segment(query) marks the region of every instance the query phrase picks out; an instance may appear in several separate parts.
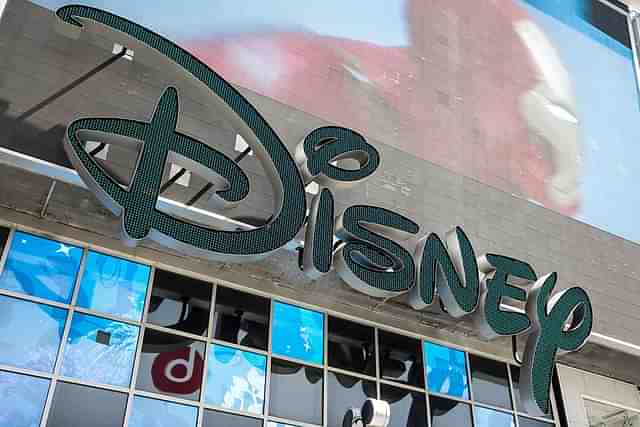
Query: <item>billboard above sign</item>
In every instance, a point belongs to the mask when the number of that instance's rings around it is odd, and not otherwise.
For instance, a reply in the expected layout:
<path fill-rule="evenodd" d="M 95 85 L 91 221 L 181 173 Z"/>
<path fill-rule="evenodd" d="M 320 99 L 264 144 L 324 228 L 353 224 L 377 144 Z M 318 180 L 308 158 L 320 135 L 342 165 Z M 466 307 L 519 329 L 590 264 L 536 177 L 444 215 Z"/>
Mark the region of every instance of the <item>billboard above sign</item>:
<path fill-rule="evenodd" d="M 174 41 L 231 82 L 329 122 L 357 130 L 362 135 L 540 205 L 635 242 L 640 242 L 640 227 L 633 216 L 640 205 L 640 193 L 633 190 L 640 177 L 640 167 L 632 160 L 640 156 L 640 130 L 627 124 L 638 122 L 640 114 L 626 15 L 596 0 L 480 0 L 471 9 L 465 1 L 435 2 L 419 0 L 351 0 L 348 5 L 338 0 L 298 3 L 285 0 L 193 1 L 188 8 L 175 8 L 175 1 L 156 1 L 151 11 L 144 2 L 117 2 L 110 0 L 89 0 L 85 3 L 129 18 Z M 64 0 L 35 0 L 38 4 L 54 10 L 65 4 Z"/>

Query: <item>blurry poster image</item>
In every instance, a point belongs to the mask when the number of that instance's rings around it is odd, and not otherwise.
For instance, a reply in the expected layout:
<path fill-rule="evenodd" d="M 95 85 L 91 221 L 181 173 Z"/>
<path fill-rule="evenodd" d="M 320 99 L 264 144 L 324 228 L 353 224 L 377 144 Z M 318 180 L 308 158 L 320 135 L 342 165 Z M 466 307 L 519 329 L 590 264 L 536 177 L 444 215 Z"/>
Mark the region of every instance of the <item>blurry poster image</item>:
<path fill-rule="evenodd" d="M 332 123 L 356 129 L 375 143 L 383 143 L 435 164 L 631 240 L 640 241 L 640 229 L 631 216 L 640 200 L 634 185 L 640 178 L 638 130 L 625 125 L 640 119 L 632 58 L 624 15 L 596 0 L 477 0 L 471 8 L 467 0 L 330 0 L 303 2 L 284 0 L 196 0 L 181 8 L 174 1 L 158 0 L 151 9 L 146 2 L 119 2 L 111 0 L 87 0 L 87 4 L 112 11 L 156 31 L 189 50 L 231 82 Z M 36 0 L 39 5 L 54 9 L 66 3 L 62 0 Z"/>
<path fill-rule="evenodd" d="M 205 344 L 199 341 L 150 329 L 146 329 L 143 339 L 142 349 L 136 387 L 141 390 L 168 395 L 184 399 L 197 401 L 199 399 L 204 369 Z"/>

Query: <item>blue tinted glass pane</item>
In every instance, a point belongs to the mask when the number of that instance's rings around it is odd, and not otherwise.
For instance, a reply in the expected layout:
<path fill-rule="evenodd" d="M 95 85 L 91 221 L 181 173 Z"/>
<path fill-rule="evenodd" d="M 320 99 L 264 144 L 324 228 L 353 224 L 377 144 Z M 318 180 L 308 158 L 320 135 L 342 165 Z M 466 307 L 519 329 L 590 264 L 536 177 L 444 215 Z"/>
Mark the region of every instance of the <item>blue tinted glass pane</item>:
<path fill-rule="evenodd" d="M 49 380 L 0 371 L 0 402 L 2 402 L 2 409 L 0 412 L 0 427 L 39 427 L 40 421 L 48 392 Z"/>
<path fill-rule="evenodd" d="M 229 347 L 218 345 L 212 345 L 208 364 L 207 375 L 205 402 L 212 405 L 259 414 L 263 414 L 266 365 L 266 357 L 258 354 L 234 349 Z"/>
<path fill-rule="evenodd" d="M 321 313 L 286 304 L 275 302 L 273 316 L 273 339 L 272 346 L 274 354 L 290 357 L 317 364 L 323 364 L 324 329 L 323 324 L 323 314 Z"/>
<path fill-rule="evenodd" d="M 0 364 L 46 372 L 52 372 L 54 367 L 63 333 L 67 311 L 45 305 L 28 302 L 0 295 Z"/>
<path fill-rule="evenodd" d="M 77 305 L 86 308 L 134 320 L 141 320 L 148 284 L 150 272 L 150 267 L 125 260 L 94 252 L 90 252 L 87 257 L 79 292 Z"/>
<path fill-rule="evenodd" d="M 58 302 L 69 303 L 72 294 L 82 254 L 82 249 L 77 247 L 49 240 L 20 232 L 16 232 L 9 252 L 4 270 L 0 278 L 0 288 L 23 293 Z"/>
<path fill-rule="evenodd" d="M 469 390 L 466 363 L 465 353 L 461 351 L 431 343 L 425 341 L 424 346 L 424 351 L 426 359 L 426 370 L 428 389 L 430 391 L 467 399 L 469 398 Z"/>
<path fill-rule="evenodd" d="M 129 427 L 195 427 L 197 418 L 197 407 L 183 405 L 152 399 L 136 396 L 134 401 L 132 414 L 129 423 Z"/>
<path fill-rule="evenodd" d="M 476 406 L 475 409 L 475 420 L 474 427 L 513 427 L 515 424 L 513 415 L 507 413 Z"/>
<path fill-rule="evenodd" d="M 69 335 L 65 349 L 62 370 L 62 375 L 97 383 L 128 387 L 130 382 L 139 329 L 138 327 L 92 316 L 75 313 L 73 318 Z"/>

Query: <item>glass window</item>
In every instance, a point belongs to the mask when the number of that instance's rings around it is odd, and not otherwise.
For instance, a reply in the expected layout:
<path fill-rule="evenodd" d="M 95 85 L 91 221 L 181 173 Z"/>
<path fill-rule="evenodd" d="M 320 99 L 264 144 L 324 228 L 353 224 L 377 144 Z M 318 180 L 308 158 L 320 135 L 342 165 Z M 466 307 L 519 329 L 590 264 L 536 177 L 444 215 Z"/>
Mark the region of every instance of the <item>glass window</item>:
<path fill-rule="evenodd" d="M 262 427 L 262 419 L 253 418 L 249 417 L 236 415 L 217 411 L 205 410 L 203 422 L 203 427 Z"/>
<path fill-rule="evenodd" d="M 0 402 L 2 402 L 2 411 L 0 411 L 0 427 L 35 427 L 39 426 L 41 418 L 48 392 L 49 384 L 49 380 L 37 378 L 29 376 L 0 371 Z"/>
<path fill-rule="evenodd" d="M 160 270 L 156 270 L 147 321 L 157 325 L 201 336 L 207 335 L 212 294 L 212 285 L 206 282 L 169 272 Z"/>
<path fill-rule="evenodd" d="M 139 327 L 110 320 L 82 314 L 76 312 L 73 317 L 69 334 L 65 348 L 61 375 L 96 383 L 125 387 L 130 386 L 133 363 L 138 339 Z"/>
<path fill-rule="evenodd" d="M 472 383 L 473 397 L 475 401 L 506 408 L 512 408 L 509 386 L 507 368 L 506 364 L 491 360 L 472 355 L 469 355 Z"/>
<path fill-rule="evenodd" d="M 184 399 L 199 400 L 204 367 L 205 343 L 188 338 L 149 329 L 146 329 L 144 335 L 138 375 L 136 387 L 142 390 L 170 395 Z"/>
<path fill-rule="evenodd" d="M 375 358 L 375 343 L 374 328 L 334 317 L 328 317 L 328 350 L 329 366 L 341 369 L 374 376 L 376 375 Z"/>
<path fill-rule="evenodd" d="M 389 403 L 391 410 L 391 417 L 388 427 L 427 427 L 427 421 L 426 402 L 424 394 L 400 388 L 382 384 L 380 388 L 381 395 L 381 399 Z"/>
<path fill-rule="evenodd" d="M 69 303 L 72 295 L 83 251 L 78 247 L 46 239 L 21 232 L 16 232 L 6 261 L 4 270 L 0 278 L 0 288 L 18 292 L 62 303 Z"/>
<path fill-rule="evenodd" d="M 407 337 L 384 331 L 378 330 L 379 342 L 380 374 L 383 379 L 390 380 L 407 384 L 418 387 L 424 387 L 424 374 L 420 341 L 416 339 Z"/>
<path fill-rule="evenodd" d="M 148 284 L 150 272 L 150 267 L 122 259 L 90 251 L 86 259 L 78 297 L 77 306 L 137 321 L 141 320 Z"/>
<path fill-rule="evenodd" d="M 327 381 L 327 389 L 328 401 L 327 399 L 328 423 L 328 427 L 341 427 L 344 416 L 349 409 L 354 408 L 361 408 L 367 398 L 377 398 L 376 382 L 363 380 L 359 378 L 328 372 Z"/>
<path fill-rule="evenodd" d="M 522 416 L 518 416 L 518 422 L 520 427 L 553 427 L 556 425 L 551 422 L 547 422 L 529 418 Z M 638 425 L 636 420 L 636 424 L 619 424 L 622 426 L 630 426 L 632 427 Z M 603 426 L 600 423 L 599 426 Z"/>
<path fill-rule="evenodd" d="M 249 294 L 232 289 L 218 286 L 216 292 L 215 312 L 213 325 L 215 338 L 221 340 L 267 351 L 268 343 L 270 300 L 269 299 Z"/>
<path fill-rule="evenodd" d="M 127 394 L 68 383 L 59 382 L 56 386 L 50 412 L 47 423 L 47 427 L 122 427 L 124 421 L 125 407 L 128 398 Z"/>
<path fill-rule="evenodd" d="M 449 427 L 453 426 L 458 427 L 472 427 L 471 410 L 470 405 L 452 400 L 438 397 L 436 396 L 430 396 L 429 400 L 431 427 Z"/>
<path fill-rule="evenodd" d="M 272 369 L 270 383 L 270 415 L 319 425 L 323 424 L 323 370 L 316 368 L 303 366 L 298 364 L 272 359 Z"/>
<path fill-rule="evenodd" d="M 133 403 L 133 407 L 128 425 L 130 427 L 196 427 L 198 409 L 195 407 L 184 405 L 153 399 L 136 396 Z"/>
<path fill-rule="evenodd" d="M 0 296 L 0 363 L 21 368 L 26 368 L 44 372 L 52 372 L 55 364 L 61 342 L 67 314 L 66 310 L 45 305 L 38 304 L 4 296 Z"/>
<path fill-rule="evenodd" d="M 424 350 L 426 362 L 426 371 L 428 387 L 429 391 L 466 399 L 469 399 L 469 391 L 465 352 L 428 342 L 424 342 Z"/>
<path fill-rule="evenodd" d="M 272 349 L 274 354 L 285 356 L 317 364 L 323 364 L 324 335 L 323 314 L 318 312 L 274 301 Z"/>
<path fill-rule="evenodd" d="M 520 368 L 512 365 L 511 367 L 510 365 L 513 388 L 514 398 L 516 405 L 517 411 L 523 413 L 527 413 L 522 403 L 520 395 L 520 388 L 519 384 L 520 376 Z M 550 414 L 546 415 L 542 418 L 553 419 L 553 411 L 550 411 Z"/>
<path fill-rule="evenodd" d="M 5 227 L 0 227 L 0 255 L 2 254 L 4 247 L 5 247 L 11 230 Z"/>
<path fill-rule="evenodd" d="M 265 356 L 220 345 L 214 344 L 210 346 L 205 397 L 205 402 L 212 405 L 258 414 L 262 414 L 264 402 L 266 369 L 267 358 Z"/>
<path fill-rule="evenodd" d="M 474 410 L 475 414 L 475 427 L 511 427 L 515 426 L 515 421 L 513 415 L 508 413 L 494 410 L 478 406 L 475 406 Z"/>

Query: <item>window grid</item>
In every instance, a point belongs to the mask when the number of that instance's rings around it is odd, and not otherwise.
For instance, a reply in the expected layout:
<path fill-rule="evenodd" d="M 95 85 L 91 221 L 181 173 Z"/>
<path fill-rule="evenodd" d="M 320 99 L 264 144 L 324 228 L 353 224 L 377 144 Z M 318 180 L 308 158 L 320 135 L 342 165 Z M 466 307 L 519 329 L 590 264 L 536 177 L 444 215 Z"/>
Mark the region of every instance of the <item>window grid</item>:
<path fill-rule="evenodd" d="M 202 427 L 205 410 L 213 410 L 262 420 L 265 427 L 270 421 L 302 427 L 317 427 L 315 425 L 270 415 L 270 387 L 272 359 L 276 359 L 323 369 L 323 399 L 322 406 L 323 422 L 322 427 L 326 427 L 328 422 L 328 376 L 329 372 L 375 382 L 377 398 L 381 397 L 381 385 L 387 385 L 422 394 L 425 399 L 427 426 L 431 425 L 429 395 L 468 404 L 471 410 L 472 419 L 475 426 L 475 408 L 480 407 L 507 413 L 514 417 L 514 427 L 519 427 L 520 416 L 546 423 L 550 427 L 557 425 L 555 397 L 552 392 L 553 420 L 532 417 L 517 410 L 511 369 L 506 363 L 512 410 L 474 401 L 469 352 L 456 346 L 408 334 L 402 335 L 420 340 L 421 355 L 423 359 L 425 382 L 425 389 L 382 378 L 380 363 L 379 331 L 398 332 L 374 325 L 374 337 L 375 377 L 329 366 L 329 339 L 328 320 L 329 316 L 351 321 L 344 316 L 296 302 L 289 302 L 282 298 L 270 297 L 268 344 L 266 351 L 214 338 L 213 323 L 217 290 L 220 285 L 198 278 L 212 286 L 209 317 L 206 335 L 201 336 L 148 323 L 148 309 L 153 290 L 156 267 L 150 263 L 145 263 L 132 257 L 93 247 L 84 243 L 56 237 L 57 242 L 73 244 L 83 249 L 82 258 L 75 280 L 72 298 L 69 304 L 46 300 L 42 298 L 7 290 L 0 289 L 0 295 L 68 310 L 64 330 L 57 354 L 53 373 L 46 373 L 24 368 L 0 365 L 0 370 L 50 380 L 49 389 L 41 420 L 40 427 L 46 427 L 57 383 L 63 382 L 128 394 L 123 427 L 128 427 L 135 397 L 140 396 L 199 408 L 195 426 Z M 137 326 L 139 330 L 129 388 L 90 382 L 61 375 L 64 353 L 75 312 Z M 204 365 L 199 399 L 195 401 L 142 390 L 136 390 L 144 335 L 147 329 L 188 338 L 205 344 Z M 87 257 L 90 250 L 107 255 L 149 266 L 151 267 L 141 322 L 76 306 Z M 266 356 L 265 388 L 262 414 L 255 414 L 205 403 L 205 394 L 211 345 L 219 345 Z M 317 364 L 290 357 L 273 354 L 273 305 L 277 301 L 318 312 L 323 314 L 323 364 Z M 425 342 L 431 342 L 464 352 L 469 393 L 469 400 L 429 391 L 425 373 L 427 365 L 423 349 Z M 16 229 L 12 228 L 3 252 L 0 257 L 0 272 L 4 271 L 5 264 L 13 243 Z M 39 237 L 50 238 L 44 235 L 27 231 Z M 163 266 L 163 270 L 172 271 L 176 270 Z M 360 322 L 370 326 L 372 322 Z M 251 293 L 243 288 L 240 292 Z"/>

